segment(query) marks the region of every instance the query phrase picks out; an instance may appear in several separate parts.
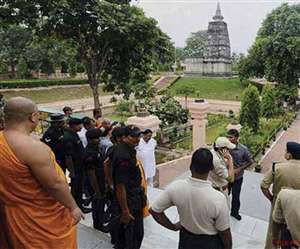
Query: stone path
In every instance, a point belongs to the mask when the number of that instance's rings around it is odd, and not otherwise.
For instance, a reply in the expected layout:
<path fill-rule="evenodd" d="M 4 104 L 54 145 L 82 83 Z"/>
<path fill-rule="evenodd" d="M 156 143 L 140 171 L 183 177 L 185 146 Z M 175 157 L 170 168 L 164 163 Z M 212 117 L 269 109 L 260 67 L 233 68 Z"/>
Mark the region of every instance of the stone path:
<path fill-rule="evenodd" d="M 83 99 L 79 99 L 63 101 L 59 101 L 50 103 L 39 104 L 38 106 L 41 107 L 45 107 L 60 110 L 62 110 L 63 107 L 67 105 L 71 107 L 76 111 L 86 110 L 90 110 L 93 109 L 93 98 L 85 98 Z M 209 102 L 210 106 L 210 112 L 217 113 L 228 113 L 229 110 L 233 110 L 234 112 L 238 112 L 241 106 L 240 102 L 236 101 L 227 101 L 211 99 L 206 100 Z M 100 97 L 100 103 L 102 103 L 102 105 L 106 105 L 110 103 L 110 99 L 112 98 L 112 95 L 105 95 Z M 185 102 L 184 97 L 177 97 L 178 101 L 184 106 L 185 106 Z M 116 97 L 120 99 L 122 98 L 121 94 L 114 97 Z M 188 101 L 194 101 L 194 99 L 189 97 Z"/>
<path fill-rule="evenodd" d="M 300 128 L 299 130 L 300 124 L 300 114 L 299 112 L 295 120 L 292 124 L 280 137 L 276 142 L 276 143 L 269 152 L 265 155 L 260 164 L 262 168 L 262 173 L 264 173 L 268 171 L 271 167 L 273 162 L 276 161 L 274 162 L 285 161 L 284 156 L 286 149 L 286 143 L 289 141 L 294 141 L 300 143 Z"/>

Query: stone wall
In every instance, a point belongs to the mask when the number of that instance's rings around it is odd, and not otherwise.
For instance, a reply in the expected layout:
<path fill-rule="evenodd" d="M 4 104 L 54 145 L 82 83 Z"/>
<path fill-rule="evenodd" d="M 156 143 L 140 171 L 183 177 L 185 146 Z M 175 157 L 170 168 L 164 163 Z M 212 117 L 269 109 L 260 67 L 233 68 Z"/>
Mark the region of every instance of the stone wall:
<path fill-rule="evenodd" d="M 191 159 L 191 155 L 161 164 L 157 166 L 156 170 L 156 174 L 154 178 L 155 186 L 161 188 L 163 188 L 176 178 L 184 173 L 189 170 Z"/>

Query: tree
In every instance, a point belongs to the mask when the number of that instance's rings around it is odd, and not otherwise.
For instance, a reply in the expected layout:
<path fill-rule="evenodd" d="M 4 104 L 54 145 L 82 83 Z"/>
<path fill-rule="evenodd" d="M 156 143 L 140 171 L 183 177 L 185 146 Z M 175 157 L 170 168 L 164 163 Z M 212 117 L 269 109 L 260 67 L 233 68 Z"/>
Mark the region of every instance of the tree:
<path fill-rule="evenodd" d="M 30 69 L 32 70 L 39 71 L 49 74 L 54 73 L 56 68 L 61 68 L 62 73 L 66 73 L 68 69 L 72 67 L 70 66 L 76 67 L 77 51 L 75 45 L 68 41 L 62 41 L 58 40 L 54 37 L 40 38 L 42 37 L 34 37 L 33 41 L 30 44 L 26 49 L 26 53 L 25 57 Z"/>
<path fill-rule="evenodd" d="M 182 107 L 178 101 L 173 98 L 175 97 L 169 96 L 164 96 L 160 99 L 159 103 L 154 102 L 150 102 L 146 103 L 146 108 L 149 113 L 158 116 L 158 117 L 162 122 L 161 126 L 166 127 L 170 127 L 170 125 L 174 125 L 183 124 L 187 123 L 189 118 L 189 110 Z"/>
<path fill-rule="evenodd" d="M 195 57 L 200 58 L 198 57 L 203 57 L 204 53 L 205 44 L 206 44 L 208 37 L 207 31 L 206 30 L 203 30 L 193 33 L 188 37 L 186 41 L 186 45 L 184 49 L 184 56 L 187 57 Z"/>
<path fill-rule="evenodd" d="M 61 5 L 50 11 L 48 19 L 44 22 L 43 30 L 47 32 L 53 32 L 63 39 L 71 39 L 76 45 L 80 59 L 85 66 L 88 77 L 88 80 L 93 92 L 95 108 L 100 109 L 98 86 L 100 81 L 108 85 L 110 89 L 126 89 L 126 84 L 146 83 L 148 76 L 152 69 L 152 64 L 157 58 L 162 59 L 167 50 L 169 39 L 157 26 L 157 22 L 153 19 L 145 16 L 142 10 L 127 3 L 118 4 L 113 1 L 74 1 L 68 0 L 57 5 Z"/>
<path fill-rule="evenodd" d="M 244 126 L 248 126 L 250 128 L 255 132 L 257 131 L 259 127 L 260 107 L 260 102 L 259 93 L 256 87 L 252 85 L 249 85 L 244 91 L 242 95 L 241 107 L 240 116 L 240 124 Z"/>
<path fill-rule="evenodd" d="M 187 100 L 188 96 L 193 94 L 195 93 L 195 89 L 193 88 L 181 87 L 183 88 L 178 88 L 176 91 L 177 94 L 182 95 L 185 97 L 185 107 L 187 110 Z"/>
<path fill-rule="evenodd" d="M 276 100 L 275 91 L 274 87 L 273 87 L 268 84 L 263 87 L 261 105 L 261 115 L 266 118 L 270 118 L 276 114 L 277 109 L 277 105 Z"/>
<path fill-rule="evenodd" d="M 271 12 L 264 21 L 259 31 L 254 44 L 249 51 L 249 55 L 244 60 L 242 69 L 239 73 L 245 77 L 254 76 L 260 76 L 264 75 L 269 81 L 275 81 L 281 84 L 285 84 L 289 86 L 294 86 L 298 84 L 298 79 L 300 75 L 300 4 L 282 4 L 281 6 Z"/>
<path fill-rule="evenodd" d="M 10 66 L 11 72 L 13 77 L 17 76 L 16 75 L 16 67 L 18 63 L 22 56 L 24 56 L 27 45 L 31 42 L 32 38 L 32 33 L 28 28 L 18 25 L 11 25 L 0 29 L 0 57 L 3 62 Z"/>
<path fill-rule="evenodd" d="M 18 74 L 19 78 L 25 78 L 30 77 L 31 74 L 30 73 L 28 69 L 28 66 L 26 60 L 24 58 L 20 58 L 20 59 L 18 63 Z"/>
<path fill-rule="evenodd" d="M 239 70 L 239 65 L 241 62 L 245 57 L 246 56 L 242 53 L 236 54 L 238 53 L 233 52 L 232 55 L 232 71 L 234 71 L 234 72 Z"/>
<path fill-rule="evenodd" d="M 85 67 L 89 83 L 93 93 L 95 108 L 100 109 L 98 86 L 101 80 L 104 84 L 109 84 L 110 88 L 121 88 L 130 82 L 137 83 L 145 83 L 156 59 L 162 60 L 169 51 L 170 40 L 157 26 L 157 22 L 152 18 L 146 17 L 142 10 L 134 6 L 130 5 L 130 1 L 126 0 L 121 1 L 111 0 L 104 1 L 90 0 L 79 1 L 75 0 L 58 1 L 54 0 L 44 1 L 4 0 L 0 8 L 0 16 L 4 23 L 11 22 L 22 22 L 35 27 L 40 35 L 54 35 L 63 40 L 70 40 L 75 44 L 80 60 Z"/>

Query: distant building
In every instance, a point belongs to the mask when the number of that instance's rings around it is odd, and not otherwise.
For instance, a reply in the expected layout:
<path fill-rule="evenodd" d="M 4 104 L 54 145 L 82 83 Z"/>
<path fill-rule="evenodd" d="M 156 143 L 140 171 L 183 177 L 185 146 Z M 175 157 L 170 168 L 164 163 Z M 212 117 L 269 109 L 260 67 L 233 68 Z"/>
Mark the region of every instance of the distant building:
<path fill-rule="evenodd" d="M 224 19 L 221 13 L 220 5 L 218 2 L 216 13 L 214 17 L 213 16 L 213 21 L 209 22 L 208 29 L 208 40 L 204 50 L 204 58 L 187 58 L 184 63 L 186 68 L 185 73 L 187 75 L 212 76 L 218 76 L 222 77 L 231 76 L 232 72 L 231 65 L 232 67 L 230 42 L 228 33 L 227 24 L 222 20 Z"/>

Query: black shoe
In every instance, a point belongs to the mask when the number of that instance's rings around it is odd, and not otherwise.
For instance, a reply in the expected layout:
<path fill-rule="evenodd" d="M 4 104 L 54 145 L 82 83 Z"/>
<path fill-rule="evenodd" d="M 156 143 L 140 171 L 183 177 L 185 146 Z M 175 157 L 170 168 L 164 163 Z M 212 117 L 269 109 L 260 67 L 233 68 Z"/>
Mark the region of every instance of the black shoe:
<path fill-rule="evenodd" d="M 91 208 L 87 208 L 82 206 L 81 208 L 80 206 L 81 211 L 85 214 L 89 213 L 93 210 Z"/>
<path fill-rule="evenodd" d="M 92 201 L 92 198 L 85 198 L 87 199 L 83 199 L 83 205 L 87 207 L 89 206 Z"/>
<path fill-rule="evenodd" d="M 232 214 L 230 215 L 239 221 L 242 219 L 241 215 L 237 214 L 230 213 Z"/>

